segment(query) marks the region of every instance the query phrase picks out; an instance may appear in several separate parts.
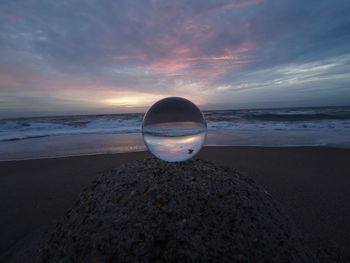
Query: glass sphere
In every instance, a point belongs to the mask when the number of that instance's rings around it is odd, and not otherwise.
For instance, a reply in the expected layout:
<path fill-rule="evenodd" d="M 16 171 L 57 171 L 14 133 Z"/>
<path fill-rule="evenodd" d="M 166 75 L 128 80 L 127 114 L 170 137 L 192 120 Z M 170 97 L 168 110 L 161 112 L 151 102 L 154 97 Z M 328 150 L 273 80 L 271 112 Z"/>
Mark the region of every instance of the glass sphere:
<path fill-rule="evenodd" d="M 199 152 L 203 145 L 206 137 L 207 126 L 204 117 L 198 107 L 190 101 L 186 99 L 177 97 L 169 97 L 161 100 L 152 105 L 145 115 L 142 124 L 142 132 L 145 145 L 153 155 L 162 160 L 170 162 L 178 162 L 185 161 L 191 158 Z"/>

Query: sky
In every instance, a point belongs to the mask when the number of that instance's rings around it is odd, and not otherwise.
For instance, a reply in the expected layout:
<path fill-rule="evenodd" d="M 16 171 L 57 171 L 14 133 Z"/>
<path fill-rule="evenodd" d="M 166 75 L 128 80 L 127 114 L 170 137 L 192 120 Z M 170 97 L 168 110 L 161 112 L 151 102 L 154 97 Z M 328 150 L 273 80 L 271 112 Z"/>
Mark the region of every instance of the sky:
<path fill-rule="evenodd" d="M 142 112 L 159 99 L 170 96 L 184 97 L 193 101 L 202 109 L 220 109 L 350 105 L 350 0 L 344 0 L 197 0 L 44 0 L 1 0 L 0 5 L 0 118 L 50 115 Z"/>

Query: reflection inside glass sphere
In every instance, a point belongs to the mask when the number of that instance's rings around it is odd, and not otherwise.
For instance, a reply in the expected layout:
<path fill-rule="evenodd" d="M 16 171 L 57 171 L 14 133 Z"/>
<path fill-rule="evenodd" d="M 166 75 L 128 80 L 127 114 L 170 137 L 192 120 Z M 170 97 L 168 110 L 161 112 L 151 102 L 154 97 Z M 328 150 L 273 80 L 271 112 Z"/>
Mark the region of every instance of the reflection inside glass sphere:
<path fill-rule="evenodd" d="M 143 137 L 146 145 L 150 152 L 158 158 L 169 162 L 184 161 L 189 159 L 199 152 L 203 145 L 205 140 L 207 127 L 203 116 L 199 109 L 191 102 L 185 99 L 176 97 L 171 97 L 159 101 L 153 105 L 145 115 L 142 128 Z"/>

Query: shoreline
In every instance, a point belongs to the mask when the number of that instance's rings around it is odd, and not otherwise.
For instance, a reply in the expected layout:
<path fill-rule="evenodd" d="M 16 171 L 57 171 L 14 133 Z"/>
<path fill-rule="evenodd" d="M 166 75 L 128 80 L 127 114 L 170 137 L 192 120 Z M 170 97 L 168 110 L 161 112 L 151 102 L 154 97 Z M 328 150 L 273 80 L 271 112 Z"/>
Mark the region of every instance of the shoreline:
<path fill-rule="evenodd" d="M 136 150 L 121 152 L 106 152 L 86 153 L 67 155 L 48 156 L 36 157 L 21 158 L 15 159 L 17 158 L 11 159 L 0 159 L 0 165 L 5 162 L 26 161 L 30 161 L 50 159 L 58 159 L 76 157 L 94 156 L 107 155 L 129 154 L 143 152 L 148 152 L 148 149 L 140 149 Z M 227 148 L 225 147 L 232 148 L 230 147 L 237 148 L 267 148 L 265 149 L 273 148 L 271 149 L 278 148 L 324 148 L 339 149 L 350 150 L 350 146 L 325 145 L 320 144 L 310 145 L 273 145 L 269 146 L 253 145 L 223 145 L 207 144 L 209 145 L 204 145 L 202 149 L 205 148 L 222 148 L 220 147 Z M 196 158 L 198 154 L 193 157 Z"/>
<path fill-rule="evenodd" d="M 54 158 L 70 156 L 78 156 L 102 154 L 107 154 L 135 152 L 147 150 L 142 137 L 142 133 L 131 133 L 127 134 L 92 134 L 51 136 L 40 138 L 35 138 L 10 142 L 0 142 L 0 161 L 15 160 L 30 160 L 46 158 Z M 327 147 L 346 148 L 350 149 L 350 131 L 344 130 L 339 133 L 337 132 L 324 134 L 323 132 L 310 131 L 301 133 L 294 131 L 264 131 L 258 132 L 240 131 L 238 130 L 233 133 L 230 131 L 209 131 L 207 133 L 205 146 L 224 147 L 228 146 L 237 147 L 305 147 L 309 146 L 314 147 L 323 146 Z"/>
<path fill-rule="evenodd" d="M 317 245 L 317 241 L 332 243 L 350 255 L 350 197 L 348 193 L 348 186 L 350 182 L 350 175 L 348 171 L 350 160 L 350 149 L 327 147 L 273 147 L 211 146 L 204 147 L 195 158 L 209 160 L 217 164 L 234 168 L 250 177 L 269 192 L 282 207 L 312 245 Z M 0 183 L 1 187 L 0 196 L 1 200 L 0 205 L 0 258 L 10 258 L 24 247 L 29 246 L 38 236 L 39 232 L 49 227 L 63 216 L 78 198 L 82 190 L 86 187 L 103 172 L 115 168 L 124 163 L 149 157 L 150 153 L 143 151 L 127 153 L 106 154 L 14 161 L 0 161 Z"/>

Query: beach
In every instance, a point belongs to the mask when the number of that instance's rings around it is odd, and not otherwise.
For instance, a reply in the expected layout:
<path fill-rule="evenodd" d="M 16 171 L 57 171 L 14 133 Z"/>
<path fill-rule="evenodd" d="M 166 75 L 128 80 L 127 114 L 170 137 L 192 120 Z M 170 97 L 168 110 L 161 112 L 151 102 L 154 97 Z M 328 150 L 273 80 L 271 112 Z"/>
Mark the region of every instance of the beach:
<path fill-rule="evenodd" d="M 350 160 L 350 149 L 345 149 L 322 147 L 204 147 L 196 158 L 212 161 L 217 164 L 234 168 L 252 178 L 272 195 L 299 229 L 311 246 L 317 246 L 322 242 L 338 248 L 348 255 L 350 254 L 350 225 L 350 196 L 348 192 L 348 186 L 350 182 L 349 166 Z M 18 252 L 35 248 L 44 232 L 63 216 L 64 212 L 68 210 L 78 198 L 82 190 L 86 187 L 103 172 L 117 167 L 122 164 L 135 160 L 143 159 L 151 155 L 146 152 L 134 152 L 132 153 L 106 154 L 44 159 L 0 162 L 0 184 L 2 189 L 0 193 L 1 233 L 0 248 L 1 260 L 11 260 Z"/>
<path fill-rule="evenodd" d="M 350 44 L 350 1 L 308 1 L 302 4 L 290 0 L 274 1 L 252 0 L 188 1 L 46 1 L 33 0 L 29 1 L 3 1 L 0 14 L 0 263 L 93 262 L 189 262 L 350 263 Z"/>

